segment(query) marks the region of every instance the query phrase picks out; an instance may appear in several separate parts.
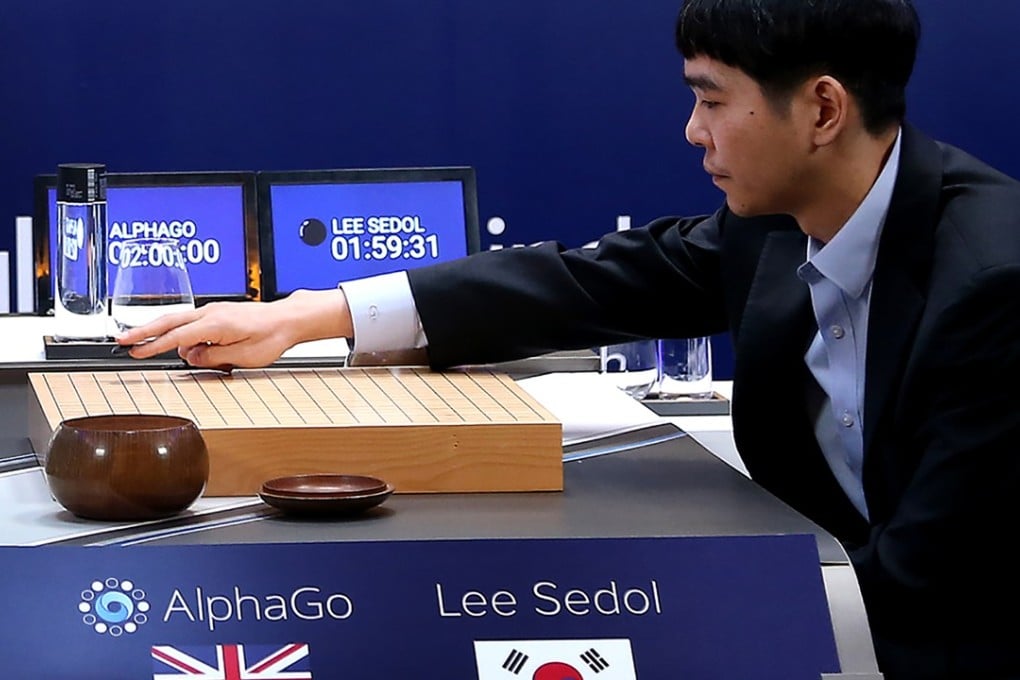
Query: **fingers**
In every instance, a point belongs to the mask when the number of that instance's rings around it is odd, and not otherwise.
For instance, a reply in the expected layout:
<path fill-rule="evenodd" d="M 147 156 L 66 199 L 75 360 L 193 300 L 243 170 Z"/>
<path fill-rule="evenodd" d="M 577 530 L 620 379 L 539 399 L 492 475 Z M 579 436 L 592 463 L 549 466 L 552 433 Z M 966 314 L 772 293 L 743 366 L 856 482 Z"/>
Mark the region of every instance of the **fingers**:
<path fill-rule="evenodd" d="M 198 368 L 208 368 L 217 370 L 230 374 L 235 367 L 235 365 L 220 357 L 223 348 L 217 346 L 205 344 L 187 348 L 180 348 L 179 353 L 184 362 L 190 366 Z"/>
<path fill-rule="evenodd" d="M 120 345 L 136 345 L 145 341 L 150 338 L 158 337 L 177 327 L 194 321 L 203 315 L 203 310 L 198 309 L 164 315 L 149 323 L 123 332 L 115 338 Z"/>
<path fill-rule="evenodd" d="M 265 321 L 269 309 L 280 310 L 269 305 L 253 303 L 213 303 L 191 311 L 168 315 L 120 335 L 117 340 L 120 345 L 130 347 L 130 355 L 137 359 L 146 359 L 174 350 L 191 366 L 228 370 L 234 366 L 254 367 L 267 365 L 276 360 L 289 345 L 288 325 Z"/>
<path fill-rule="evenodd" d="M 194 310 L 186 312 L 171 314 L 161 317 L 147 324 L 129 330 L 115 337 L 118 344 L 122 346 L 130 347 L 129 353 L 133 358 L 140 359 L 148 358 L 174 349 L 181 345 L 177 340 L 182 334 L 176 330 L 194 325 L 201 316 L 200 312 Z"/>
<path fill-rule="evenodd" d="M 181 355 L 185 362 L 194 367 L 209 368 L 229 372 L 236 367 L 262 367 L 270 364 L 280 357 L 280 353 L 262 345 L 253 345 L 243 343 L 236 345 L 227 345 L 203 344 L 181 349 Z"/>
<path fill-rule="evenodd" d="M 185 349 L 204 344 L 238 341 L 241 337 L 228 341 L 223 338 L 224 313 L 215 305 L 209 305 L 198 309 L 166 315 L 147 324 L 128 331 L 117 337 L 118 344 L 131 346 L 130 355 L 138 360 L 148 358 L 176 349 L 183 359 Z"/>
<path fill-rule="evenodd" d="M 177 349 L 180 355 L 180 349 L 194 346 L 204 342 L 207 334 L 200 320 L 194 320 L 182 326 L 173 327 L 156 335 L 146 335 L 145 338 L 153 338 L 149 340 L 142 339 L 141 343 L 133 346 L 130 351 L 130 355 L 137 359 L 149 358 L 170 351 Z M 118 342 L 124 344 L 126 337 L 118 337 Z M 135 330 L 141 330 L 154 326 L 154 323 Z"/>

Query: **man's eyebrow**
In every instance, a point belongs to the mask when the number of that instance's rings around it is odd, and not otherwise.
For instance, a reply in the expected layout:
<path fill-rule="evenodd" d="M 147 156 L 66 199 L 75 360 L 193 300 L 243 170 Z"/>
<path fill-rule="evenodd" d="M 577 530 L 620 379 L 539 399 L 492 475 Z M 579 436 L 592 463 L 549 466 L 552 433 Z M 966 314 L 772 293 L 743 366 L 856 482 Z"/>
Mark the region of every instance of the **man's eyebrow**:
<path fill-rule="evenodd" d="M 702 74 L 696 75 L 685 75 L 684 79 L 688 86 L 694 89 L 698 89 L 704 91 L 721 91 L 722 87 L 710 77 Z"/>

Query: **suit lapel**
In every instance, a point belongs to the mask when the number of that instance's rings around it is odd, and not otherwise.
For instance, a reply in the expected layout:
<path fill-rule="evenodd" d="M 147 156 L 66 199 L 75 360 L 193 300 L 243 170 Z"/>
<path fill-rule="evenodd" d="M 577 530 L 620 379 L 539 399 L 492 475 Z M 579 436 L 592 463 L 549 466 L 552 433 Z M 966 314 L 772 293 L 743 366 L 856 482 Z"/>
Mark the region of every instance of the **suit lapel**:
<path fill-rule="evenodd" d="M 791 414 L 803 411 L 805 396 L 803 380 L 807 371 L 803 357 L 813 335 L 814 325 L 808 289 L 796 276 L 796 270 L 805 258 L 806 238 L 798 229 L 769 232 L 762 247 L 737 338 L 733 402 L 734 418 L 752 426 L 743 430 L 757 437 L 778 422 L 790 422 Z M 749 468 L 754 464 L 747 461 Z"/>
<path fill-rule="evenodd" d="M 924 304 L 930 270 L 943 164 L 936 143 L 908 125 L 904 124 L 899 171 L 881 238 L 872 287 L 869 320 L 865 393 L 865 423 L 864 442 L 865 462 L 876 440 L 876 432 L 882 429 L 881 418 L 888 417 L 886 406 L 897 389 Z"/>
<path fill-rule="evenodd" d="M 777 350 L 789 351 L 801 359 L 810 341 L 814 324 L 808 288 L 796 275 L 797 268 L 805 260 L 806 238 L 800 231 L 773 231 L 768 236 L 762 251 L 745 308 L 748 312 L 743 319 L 740 334 L 742 345 L 740 354 L 751 363 L 747 368 L 756 373 L 760 370 L 773 375 Z M 766 362 L 766 365 L 757 365 L 758 361 Z"/>

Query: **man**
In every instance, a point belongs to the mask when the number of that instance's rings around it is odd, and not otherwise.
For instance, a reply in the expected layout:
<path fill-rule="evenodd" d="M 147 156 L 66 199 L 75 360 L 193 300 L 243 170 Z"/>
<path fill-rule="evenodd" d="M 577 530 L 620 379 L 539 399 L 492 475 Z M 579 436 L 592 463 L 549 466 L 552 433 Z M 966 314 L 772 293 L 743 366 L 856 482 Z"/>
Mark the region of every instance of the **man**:
<path fill-rule="evenodd" d="M 840 538 L 851 557 L 863 592 L 881 668 L 889 678 L 1020 677 L 1020 646 L 1017 642 L 1020 584 L 1003 554 L 1019 516 L 1014 498 L 1020 490 L 1020 392 L 1011 383 L 1020 373 L 1020 185 L 956 149 L 936 143 L 904 122 L 904 89 L 913 67 L 919 27 L 909 0 L 687 0 L 677 24 L 677 41 L 696 100 L 686 131 L 689 142 L 704 149 L 704 168 L 726 195 L 726 205 L 710 217 L 660 219 L 643 228 L 606 236 L 593 250 L 564 250 L 556 244 L 479 254 L 459 261 L 372 280 L 343 283 L 343 290 L 302 292 L 249 313 L 255 303 L 214 305 L 158 321 L 123 336 L 125 345 L 157 336 L 131 352 L 141 358 L 175 347 L 194 366 L 265 365 L 296 342 L 325 337 L 356 337 L 358 352 L 422 348 L 433 366 L 485 362 L 644 337 L 700 336 L 730 330 L 735 348 L 733 419 L 737 446 L 753 479 Z M 683 313 L 662 315 L 664 303 Z"/>

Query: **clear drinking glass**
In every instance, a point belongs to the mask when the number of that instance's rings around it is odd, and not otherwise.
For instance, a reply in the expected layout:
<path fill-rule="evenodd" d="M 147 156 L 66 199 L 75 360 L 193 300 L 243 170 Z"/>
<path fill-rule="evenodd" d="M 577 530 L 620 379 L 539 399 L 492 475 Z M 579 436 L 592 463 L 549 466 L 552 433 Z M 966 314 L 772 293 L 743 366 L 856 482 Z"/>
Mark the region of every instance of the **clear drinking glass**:
<path fill-rule="evenodd" d="M 112 291 L 111 315 L 120 331 L 146 324 L 168 313 L 191 310 L 195 308 L 194 296 L 188 271 L 180 244 L 176 239 L 162 238 L 141 238 L 121 241 L 117 258 L 117 266 Z"/>
<path fill-rule="evenodd" d="M 713 397 L 711 355 L 711 337 L 701 337 L 674 339 L 662 339 L 658 341 L 659 367 L 659 378 L 657 386 L 657 394 L 660 399 L 709 399 Z"/>
<path fill-rule="evenodd" d="M 638 399 L 645 398 L 657 381 L 657 348 L 655 340 L 641 340 L 600 347 L 600 373 L 604 374 L 608 380 L 630 395 Z"/>

